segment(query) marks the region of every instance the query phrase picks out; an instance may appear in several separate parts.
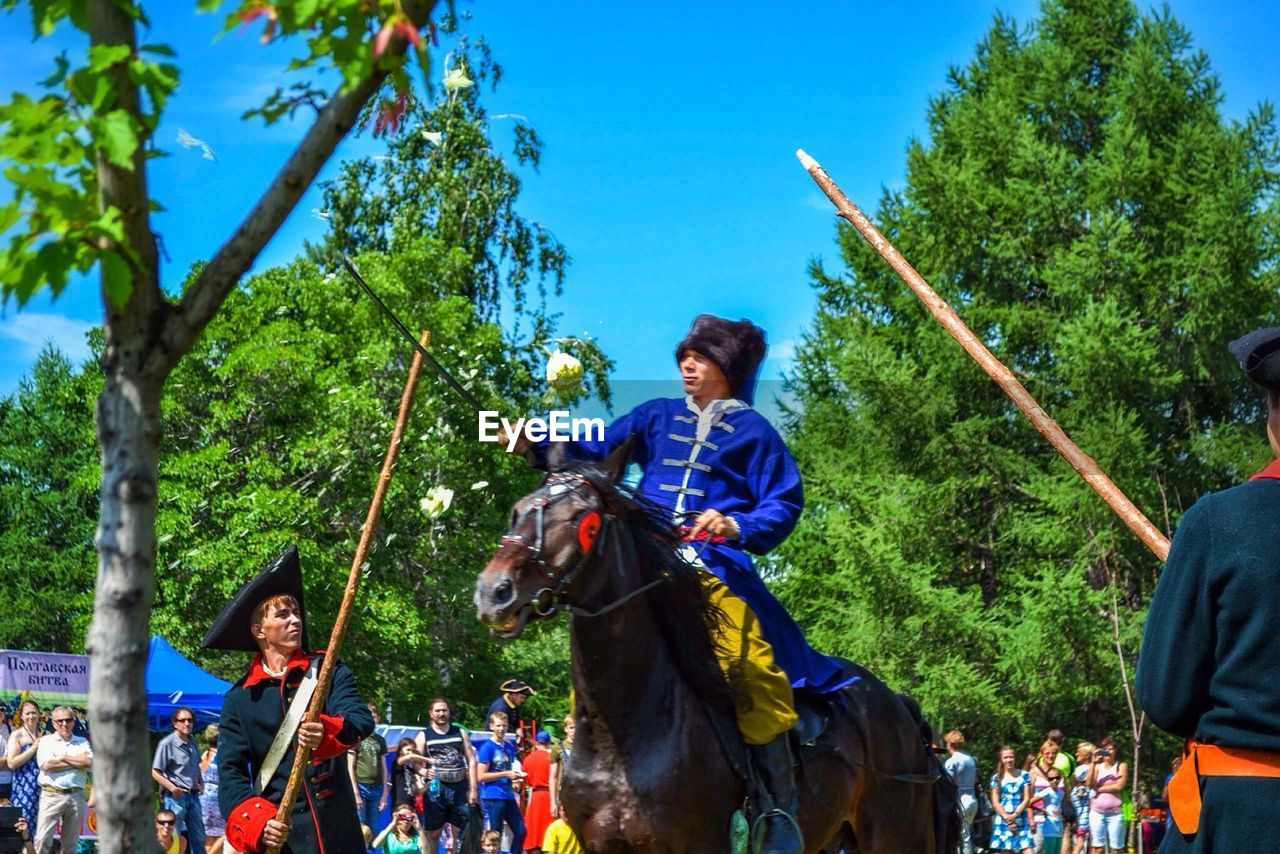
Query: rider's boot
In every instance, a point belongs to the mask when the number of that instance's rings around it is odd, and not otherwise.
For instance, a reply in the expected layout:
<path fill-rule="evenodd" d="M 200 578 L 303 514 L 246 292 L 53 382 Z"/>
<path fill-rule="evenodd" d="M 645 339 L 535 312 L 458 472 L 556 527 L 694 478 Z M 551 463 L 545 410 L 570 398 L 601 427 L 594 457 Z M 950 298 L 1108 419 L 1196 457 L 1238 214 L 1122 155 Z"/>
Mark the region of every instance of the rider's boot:
<path fill-rule="evenodd" d="M 801 854 L 804 846 L 797 819 L 798 799 L 791 753 L 787 733 L 783 733 L 765 745 L 750 745 L 750 753 L 758 782 L 763 790 L 759 799 L 762 813 L 758 819 L 763 825 L 763 840 L 758 850 L 762 854 Z"/>

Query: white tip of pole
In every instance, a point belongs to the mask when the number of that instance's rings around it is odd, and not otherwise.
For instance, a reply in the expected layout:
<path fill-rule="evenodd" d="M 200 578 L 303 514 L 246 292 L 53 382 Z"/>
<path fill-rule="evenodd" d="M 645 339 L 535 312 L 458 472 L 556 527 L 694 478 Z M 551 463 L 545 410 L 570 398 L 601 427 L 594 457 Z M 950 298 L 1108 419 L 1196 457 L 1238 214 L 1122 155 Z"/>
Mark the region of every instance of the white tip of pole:
<path fill-rule="evenodd" d="M 802 165 L 807 170 L 811 170 L 820 165 L 802 149 L 797 149 L 795 153 Z"/>

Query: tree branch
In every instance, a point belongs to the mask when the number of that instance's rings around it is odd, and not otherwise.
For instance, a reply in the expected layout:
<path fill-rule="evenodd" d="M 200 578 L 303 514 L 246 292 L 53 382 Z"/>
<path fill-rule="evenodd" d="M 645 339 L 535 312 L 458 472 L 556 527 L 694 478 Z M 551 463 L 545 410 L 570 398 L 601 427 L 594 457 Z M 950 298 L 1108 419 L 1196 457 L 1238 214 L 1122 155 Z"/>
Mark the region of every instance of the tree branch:
<path fill-rule="evenodd" d="M 107 359 L 114 360 L 121 356 L 113 346 L 115 341 L 149 324 L 155 312 L 169 309 L 159 286 L 157 244 L 149 222 L 150 204 L 146 178 L 145 143 L 148 132 L 141 130 L 129 169 L 111 162 L 100 148 L 96 153 L 96 168 L 99 184 L 99 204 L 102 211 L 114 205 L 120 212 L 126 240 L 138 259 L 133 271 L 132 288 L 124 306 L 116 306 L 104 293 L 103 300 L 106 317 Z M 131 56 L 136 54 L 135 20 L 114 0 L 93 0 L 89 7 L 89 33 L 91 46 L 127 45 Z M 126 111 L 141 129 L 145 127 L 138 85 L 130 78 L 127 59 L 107 67 L 102 73 L 111 80 L 111 90 L 116 98 L 115 106 Z M 124 354 L 125 358 L 133 357 L 139 363 L 138 354 Z"/>
<path fill-rule="evenodd" d="M 347 92 L 335 94 L 324 107 L 309 130 L 248 215 L 200 273 L 184 295 L 165 327 L 162 346 L 154 356 L 167 362 L 166 367 L 174 365 L 189 349 L 244 273 L 250 268 L 268 241 L 274 236 L 339 144 L 351 130 L 365 105 L 379 89 L 388 74 L 383 69 L 377 69 Z M 424 25 L 438 0 L 420 0 L 404 4 L 405 11 L 416 24 Z M 404 52 L 408 43 L 398 35 L 392 42 L 388 52 Z"/>

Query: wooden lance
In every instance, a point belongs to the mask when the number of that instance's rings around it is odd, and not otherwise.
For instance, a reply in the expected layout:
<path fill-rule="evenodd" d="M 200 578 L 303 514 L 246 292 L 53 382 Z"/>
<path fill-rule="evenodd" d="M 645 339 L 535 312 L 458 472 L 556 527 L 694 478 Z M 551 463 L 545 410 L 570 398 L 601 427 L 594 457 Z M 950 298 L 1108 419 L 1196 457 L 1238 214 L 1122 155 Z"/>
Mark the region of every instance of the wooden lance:
<path fill-rule="evenodd" d="M 318 677 L 315 691 L 302 722 L 317 722 L 324 707 L 338 655 L 350 618 L 364 563 L 368 554 L 407 422 L 423 360 L 422 353 L 415 350 L 408 377 L 401 396 L 398 415 L 351 567 L 338 614 L 333 626 Z M 300 791 L 311 750 L 297 744 L 288 783 L 277 812 L 277 820 L 289 825 L 293 805 Z M 429 341 L 429 333 L 423 330 L 420 340 L 421 347 L 425 348 Z M 270 854 L 278 854 L 279 848 L 269 848 Z"/>
<path fill-rule="evenodd" d="M 845 195 L 816 161 L 801 149 L 796 154 L 803 166 L 836 207 L 840 216 L 849 221 L 919 298 L 934 317 L 1000 387 L 1030 420 L 1036 428 L 1160 560 L 1166 560 L 1170 541 L 1103 472 L 1095 461 L 1081 450 L 1043 409 L 1007 367 L 996 358 L 959 317 L 857 207 Z"/>

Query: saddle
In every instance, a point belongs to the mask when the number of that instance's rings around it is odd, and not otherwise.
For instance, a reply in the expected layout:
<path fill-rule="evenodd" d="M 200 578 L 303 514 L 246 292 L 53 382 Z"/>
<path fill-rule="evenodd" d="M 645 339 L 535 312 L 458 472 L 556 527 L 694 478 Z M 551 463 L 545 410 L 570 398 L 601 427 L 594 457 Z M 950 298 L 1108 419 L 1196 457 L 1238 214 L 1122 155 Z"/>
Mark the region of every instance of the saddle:
<path fill-rule="evenodd" d="M 789 734 L 795 755 L 799 757 L 801 749 L 811 749 L 817 747 L 819 738 L 828 730 L 833 711 L 834 700 L 828 695 L 819 695 L 801 691 L 794 693 L 794 704 L 798 719 Z"/>

